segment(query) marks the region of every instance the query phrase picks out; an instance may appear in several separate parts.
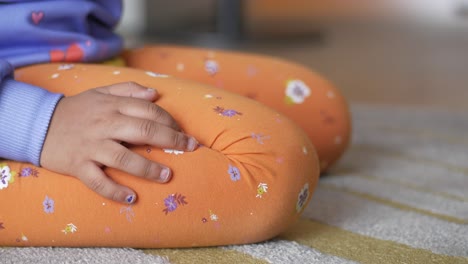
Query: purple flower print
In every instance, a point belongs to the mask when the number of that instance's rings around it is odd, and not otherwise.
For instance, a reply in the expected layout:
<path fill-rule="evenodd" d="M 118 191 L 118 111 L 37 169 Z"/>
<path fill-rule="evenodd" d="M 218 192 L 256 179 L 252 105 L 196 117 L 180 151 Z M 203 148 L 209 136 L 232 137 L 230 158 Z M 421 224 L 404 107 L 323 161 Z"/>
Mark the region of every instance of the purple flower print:
<path fill-rule="evenodd" d="M 304 192 L 300 193 L 300 194 L 298 198 L 298 205 L 301 209 L 302 208 L 307 198 L 308 194 Z"/>
<path fill-rule="evenodd" d="M 164 204 L 166 207 L 163 211 L 166 215 L 170 212 L 171 212 L 175 211 L 178 207 L 180 205 L 185 205 L 189 203 L 185 201 L 185 199 L 186 197 L 180 194 L 179 194 L 175 193 L 177 194 L 172 194 L 168 196 L 168 197 L 164 199 Z"/>
<path fill-rule="evenodd" d="M 301 211 L 305 204 L 309 196 L 309 185 L 310 184 L 306 183 L 298 195 L 298 200 L 296 206 L 296 211 L 299 212 Z"/>
<path fill-rule="evenodd" d="M 38 177 L 39 172 L 35 169 L 30 167 L 27 167 L 22 169 L 19 176 L 22 177 L 27 177 L 29 176 Z"/>
<path fill-rule="evenodd" d="M 167 212 L 171 212 L 177 209 L 178 206 L 174 195 L 169 195 L 164 201 L 164 203 L 166 207 Z"/>
<path fill-rule="evenodd" d="M 211 75 L 215 75 L 219 70 L 219 66 L 217 62 L 213 60 L 206 60 L 205 63 L 205 70 Z"/>
<path fill-rule="evenodd" d="M 43 204 L 43 209 L 45 213 L 50 214 L 54 213 L 54 200 L 46 196 L 42 204 Z"/>
<path fill-rule="evenodd" d="M 229 165 L 228 172 L 232 181 L 239 181 L 241 177 L 241 175 L 239 169 L 237 167 Z"/>
<path fill-rule="evenodd" d="M 3 185 L 7 185 L 7 180 L 9 176 L 6 172 L 5 170 L 2 170 L 0 177 L 0 181 Z"/>
<path fill-rule="evenodd" d="M 220 115 L 228 117 L 232 117 L 236 115 L 241 115 L 243 114 L 235 110 L 231 109 L 225 109 L 222 107 L 217 106 L 217 107 L 213 109 L 216 112 Z"/>
<path fill-rule="evenodd" d="M 226 109 L 228 110 L 224 110 L 221 114 L 224 116 L 226 116 L 231 117 L 236 115 L 237 113 L 238 115 L 238 112 L 234 110 L 230 109 Z"/>

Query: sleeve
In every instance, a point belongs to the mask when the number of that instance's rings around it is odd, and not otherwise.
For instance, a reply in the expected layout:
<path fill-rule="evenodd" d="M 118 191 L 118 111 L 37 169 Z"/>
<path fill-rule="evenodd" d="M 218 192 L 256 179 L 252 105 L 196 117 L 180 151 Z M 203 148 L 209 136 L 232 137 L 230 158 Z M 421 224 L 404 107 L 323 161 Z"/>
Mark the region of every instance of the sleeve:
<path fill-rule="evenodd" d="M 40 156 L 51 119 L 57 104 L 63 95 L 49 92 L 39 87 L 34 86 L 14 80 L 13 75 L 14 68 L 7 61 L 0 59 L 0 157 L 7 159 L 24 162 L 29 162 L 40 167 Z"/>

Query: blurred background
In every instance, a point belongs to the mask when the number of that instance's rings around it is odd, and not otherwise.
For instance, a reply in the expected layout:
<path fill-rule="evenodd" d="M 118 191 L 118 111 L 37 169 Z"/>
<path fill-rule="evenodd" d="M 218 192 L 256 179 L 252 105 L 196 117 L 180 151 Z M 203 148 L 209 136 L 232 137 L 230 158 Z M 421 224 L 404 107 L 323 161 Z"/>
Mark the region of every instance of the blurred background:
<path fill-rule="evenodd" d="M 330 0 L 326 1 L 296 0 L 283 1 L 279 0 L 200 0 L 194 1 L 124 0 L 124 18 L 117 31 L 125 37 L 127 47 L 132 48 L 147 44 L 168 43 L 251 52 L 277 56 L 303 64 L 318 72 L 335 84 L 352 103 L 427 106 L 452 110 L 468 110 L 468 0 Z"/>

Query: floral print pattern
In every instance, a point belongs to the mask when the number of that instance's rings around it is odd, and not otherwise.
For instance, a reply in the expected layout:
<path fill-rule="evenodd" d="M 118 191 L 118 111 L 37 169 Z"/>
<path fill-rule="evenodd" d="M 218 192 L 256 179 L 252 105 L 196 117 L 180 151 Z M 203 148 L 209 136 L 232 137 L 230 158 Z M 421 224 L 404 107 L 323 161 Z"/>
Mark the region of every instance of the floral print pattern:
<path fill-rule="evenodd" d="M 70 233 L 73 233 L 77 232 L 78 228 L 72 223 L 68 223 L 70 224 L 67 224 L 65 228 L 61 231 L 66 235 Z"/>
<path fill-rule="evenodd" d="M 298 199 L 296 205 L 296 211 L 299 212 L 302 210 L 308 199 L 310 194 L 309 188 L 309 184 L 307 182 L 298 194 Z"/>
<path fill-rule="evenodd" d="M 19 175 L 21 177 L 27 177 L 29 176 L 38 177 L 39 173 L 36 169 L 29 167 L 27 167 L 22 169 Z"/>
<path fill-rule="evenodd" d="M 206 99 L 210 99 L 214 98 L 218 100 L 221 100 L 222 98 L 223 97 L 211 94 L 205 94 L 204 97 Z"/>
<path fill-rule="evenodd" d="M 168 196 L 168 197 L 164 199 L 164 204 L 166 208 L 164 209 L 163 210 L 163 211 L 166 215 L 171 212 L 175 211 L 178 207 L 180 205 L 182 206 L 187 204 L 189 203 L 185 201 L 186 197 L 180 194 L 179 194 L 175 193 L 177 194 L 172 194 Z"/>
<path fill-rule="evenodd" d="M 235 110 L 231 109 L 226 109 L 222 107 L 218 106 L 212 110 L 214 110 L 214 111 L 220 115 L 228 117 L 232 117 L 237 115 L 241 115 L 243 114 Z"/>
<path fill-rule="evenodd" d="M 215 222 L 219 220 L 219 219 L 218 215 L 217 215 L 210 210 L 209 211 L 210 219 L 211 221 L 215 221 Z"/>
<path fill-rule="evenodd" d="M 10 172 L 10 167 L 6 165 L 0 165 L 0 190 L 8 187 L 9 183 L 12 183 L 14 180 L 14 174 L 11 170 Z"/>
<path fill-rule="evenodd" d="M 286 103 L 291 104 L 302 104 L 305 100 L 306 98 L 310 96 L 311 92 L 310 88 L 303 82 L 299 80 L 289 80 L 286 85 L 285 96 L 286 94 Z"/>
<path fill-rule="evenodd" d="M 132 222 L 134 217 L 135 217 L 135 214 L 133 210 L 132 206 L 125 206 L 120 209 L 120 214 L 125 214 L 125 216 L 128 222 Z"/>
<path fill-rule="evenodd" d="M 184 154 L 184 151 L 177 150 L 171 149 L 163 149 L 164 152 L 170 154 L 179 155 Z"/>
<path fill-rule="evenodd" d="M 268 186 L 266 183 L 259 183 L 259 185 L 257 187 L 257 193 L 256 197 L 258 198 L 262 198 L 262 197 L 266 192 L 267 194 Z"/>
<path fill-rule="evenodd" d="M 259 174 L 252 177 L 246 173 L 250 167 L 233 160 L 231 164 L 222 165 L 220 174 L 224 183 L 232 183 L 233 189 L 225 188 L 229 192 L 234 192 L 239 189 L 234 188 L 244 183 L 249 188 L 245 196 L 249 203 L 254 204 L 260 208 L 251 209 L 250 215 L 256 214 L 260 215 L 261 207 L 269 206 L 268 202 L 276 195 L 275 190 L 279 188 L 272 179 Z M 288 165 L 289 156 L 284 157 L 275 155 L 284 155 L 281 151 L 273 152 L 269 147 L 281 140 L 271 130 L 276 129 L 281 129 L 284 123 L 281 116 L 273 114 L 269 117 L 259 120 L 266 126 L 259 128 L 245 128 L 242 136 L 249 144 L 256 145 L 251 148 L 260 153 L 271 153 L 270 160 L 273 166 L 281 166 Z M 231 122 L 238 123 L 239 117 L 244 115 L 244 119 L 250 118 L 254 113 L 250 112 L 240 104 L 232 104 L 229 100 L 218 95 L 225 95 L 219 91 L 214 93 L 202 93 L 198 96 L 198 100 L 203 100 L 208 106 L 204 109 L 208 114 L 227 124 Z M 177 217 L 186 217 L 185 213 L 195 206 L 186 206 L 187 210 L 179 208 L 189 204 L 184 194 L 189 194 L 179 189 L 182 193 L 165 194 L 158 193 L 157 208 L 154 212 L 165 219 L 173 220 Z M 287 104 L 302 104 L 311 94 L 311 90 L 302 80 L 287 80 L 285 92 Z M 207 213 L 205 209 L 203 214 L 192 214 L 196 223 L 220 226 L 232 216 L 223 211 L 219 211 L 215 204 L 214 209 L 219 215 L 211 210 Z M 289 211 L 291 215 L 295 209 L 298 213 L 303 210 L 310 196 L 309 184 L 307 182 L 297 194 L 297 202 L 295 199 L 289 203 Z M 123 217 L 130 223 L 138 224 L 144 216 L 136 218 L 133 206 L 115 207 L 113 214 L 118 215 L 120 222 L 126 222 Z M 50 192 L 42 200 L 42 210 L 45 214 L 57 217 L 59 212 L 55 210 L 55 205 L 62 204 L 58 196 Z M 0 163 L 0 189 L 7 188 L 12 181 L 14 174 L 9 167 Z M 72 234 L 78 232 L 78 227 L 72 223 L 61 226 L 71 220 L 65 220 L 58 226 L 53 227 L 56 233 L 60 235 L 59 229 L 65 235 Z M 23 165 L 19 172 L 19 177 L 38 177 L 41 170 L 32 166 Z M 79 67 L 72 64 L 63 64 L 52 70 L 62 72 L 53 74 L 51 78 L 65 78 L 69 73 L 64 71 Z M 219 64 L 215 61 L 210 59 L 205 61 L 205 70 L 211 75 L 216 75 L 219 71 Z M 176 158 L 182 160 L 191 155 L 183 155 L 184 151 L 169 149 L 163 149 L 164 153 L 181 157 Z M 98 228 L 103 233 L 116 233 L 120 230 L 110 223 Z M 314 150 L 300 145 L 295 147 L 300 154 L 308 155 Z M 327 123 L 334 123 L 333 117 L 328 115 L 326 111 L 321 110 L 320 115 Z M 153 77 L 167 77 L 167 75 L 159 74 L 150 71 L 146 71 L 141 74 Z M 156 153 L 148 146 L 142 149 L 149 157 Z M 248 70 L 249 76 L 255 76 L 259 70 L 252 66 Z M 81 226 L 81 233 L 88 228 L 76 218 L 72 221 Z M 110 71 L 110 76 L 121 74 L 124 70 Z M 188 195 L 192 204 L 197 202 L 196 197 Z M 0 231 L 5 229 L 4 223 L 0 221 Z M 184 65 L 180 63 L 179 68 L 184 71 Z M 22 241 L 27 241 L 26 236 L 22 235 Z M 256 92 L 249 97 L 257 97 Z M 102 209 L 108 211 L 110 205 Z M 21 233 L 16 232 L 15 239 Z M 244 176 L 242 175 L 240 169 L 243 169 Z M 177 214 L 177 209 L 183 210 Z M 161 211 L 168 217 L 163 217 Z M 213 201 L 217 197 L 210 197 Z M 225 195 L 232 195 L 232 193 L 226 193 Z M 101 200 L 99 204 L 105 205 Z M 215 114 L 220 116 L 218 119 Z M 295 156 L 294 158 L 303 158 Z M 272 124 L 271 128 L 268 124 Z"/>
<path fill-rule="evenodd" d="M 19 242 L 27 242 L 28 240 L 27 236 L 23 234 L 21 234 L 20 238 L 17 238 L 16 241 Z"/>
<path fill-rule="evenodd" d="M 206 60 L 205 63 L 205 69 L 209 74 L 213 76 L 219 72 L 219 67 L 218 63 L 214 60 Z"/>
<path fill-rule="evenodd" d="M 228 173 L 230 176 L 231 180 L 235 182 L 240 180 L 241 176 L 241 174 L 238 168 L 234 166 L 230 165 L 229 164 Z"/>
<path fill-rule="evenodd" d="M 251 136 L 254 139 L 260 144 L 264 144 L 264 141 L 270 139 L 270 136 L 266 136 L 261 134 L 252 133 Z"/>
<path fill-rule="evenodd" d="M 74 68 L 76 66 L 73 64 L 62 64 L 58 66 L 57 70 L 69 70 Z"/>
<path fill-rule="evenodd" d="M 145 72 L 148 76 L 153 77 L 165 78 L 169 77 L 168 75 L 164 74 L 156 73 L 151 71 L 147 71 Z"/>
<path fill-rule="evenodd" d="M 46 196 L 42 204 L 43 204 L 43 209 L 45 213 L 50 214 L 54 213 L 55 204 L 54 200 Z"/>

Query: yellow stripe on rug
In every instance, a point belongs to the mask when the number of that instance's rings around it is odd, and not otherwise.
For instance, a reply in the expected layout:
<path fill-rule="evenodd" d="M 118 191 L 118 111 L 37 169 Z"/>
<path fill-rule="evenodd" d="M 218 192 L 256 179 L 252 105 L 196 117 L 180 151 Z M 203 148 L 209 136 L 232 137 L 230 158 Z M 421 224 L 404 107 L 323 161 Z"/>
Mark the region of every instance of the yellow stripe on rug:
<path fill-rule="evenodd" d="M 392 241 L 378 239 L 358 234 L 312 220 L 302 219 L 290 229 L 279 237 L 282 239 L 294 241 L 299 243 L 316 249 L 324 253 L 362 263 L 433 263 L 468 264 L 468 258 L 436 254 L 427 250 L 414 248 Z"/>
<path fill-rule="evenodd" d="M 141 251 L 148 254 L 155 255 L 163 257 L 167 257 L 171 263 L 176 264 L 203 264 L 207 263 L 228 264 L 234 263 L 253 264 L 265 264 L 269 262 L 261 260 L 247 254 L 233 250 L 227 250 L 217 247 L 210 248 L 168 249 L 146 249 Z"/>

